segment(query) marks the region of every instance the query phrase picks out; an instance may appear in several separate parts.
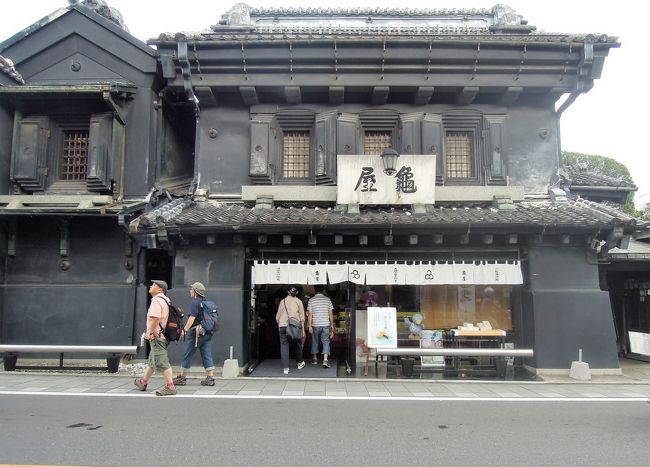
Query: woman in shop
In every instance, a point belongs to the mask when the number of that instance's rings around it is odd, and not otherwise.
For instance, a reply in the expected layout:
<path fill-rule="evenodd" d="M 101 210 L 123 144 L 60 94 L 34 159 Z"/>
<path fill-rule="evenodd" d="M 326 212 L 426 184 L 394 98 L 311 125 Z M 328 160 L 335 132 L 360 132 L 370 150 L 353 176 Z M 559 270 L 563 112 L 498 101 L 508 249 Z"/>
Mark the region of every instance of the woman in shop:
<path fill-rule="evenodd" d="M 305 367 L 303 356 L 303 344 L 305 333 L 305 313 L 302 301 L 297 297 L 298 289 L 294 284 L 288 287 L 288 295 L 280 302 L 276 316 L 276 321 L 278 324 L 280 340 L 280 349 L 283 372 L 285 375 L 289 374 L 290 341 L 293 345 L 296 359 L 296 366 L 299 371 Z M 288 336 L 287 331 L 289 317 L 298 319 L 302 326 L 302 338 L 298 339 L 292 339 Z"/>

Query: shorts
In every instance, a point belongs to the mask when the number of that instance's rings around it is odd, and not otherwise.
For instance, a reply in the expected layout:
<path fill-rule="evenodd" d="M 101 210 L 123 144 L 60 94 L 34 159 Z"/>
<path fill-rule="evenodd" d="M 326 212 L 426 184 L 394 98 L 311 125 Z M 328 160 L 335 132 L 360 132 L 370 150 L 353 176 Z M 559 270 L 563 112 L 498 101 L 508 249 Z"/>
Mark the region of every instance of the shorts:
<path fill-rule="evenodd" d="M 155 370 L 164 371 L 171 368 L 167 351 L 168 343 L 164 338 L 156 338 L 149 341 L 151 348 L 148 361 L 149 367 Z"/>

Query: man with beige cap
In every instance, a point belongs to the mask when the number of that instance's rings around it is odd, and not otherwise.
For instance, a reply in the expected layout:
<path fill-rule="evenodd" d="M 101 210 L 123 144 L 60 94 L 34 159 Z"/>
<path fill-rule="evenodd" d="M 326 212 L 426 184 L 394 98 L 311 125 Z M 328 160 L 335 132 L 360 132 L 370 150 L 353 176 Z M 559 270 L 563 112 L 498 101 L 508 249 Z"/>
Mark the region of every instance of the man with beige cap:
<path fill-rule="evenodd" d="M 186 385 L 186 376 L 190 369 L 195 354 L 198 348 L 200 353 L 203 366 L 207 373 L 207 378 L 201 381 L 201 385 L 206 386 L 214 386 L 214 365 L 211 346 L 212 334 L 204 332 L 199 325 L 203 317 L 203 303 L 206 299 L 206 288 L 201 282 L 196 282 L 191 285 L 190 291 L 190 295 L 192 299 L 188 314 L 188 318 L 183 331 L 186 339 L 184 355 L 181 365 L 181 373 L 173 380 L 176 385 Z"/>
<path fill-rule="evenodd" d="M 148 366 L 142 378 L 135 379 L 134 384 L 141 391 L 146 391 L 149 380 L 155 371 L 158 370 L 162 372 L 166 383 L 166 386 L 156 391 L 156 395 L 163 396 L 172 395 L 176 395 L 176 389 L 172 379 L 173 373 L 169 360 L 167 348 L 168 342 L 163 333 L 168 320 L 170 300 L 165 294 L 168 288 L 167 282 L 161 280 L 152 280 L 149 292 L 152 298 L 147 314 L 146 324 L 145 337 L 150 342 L 151 350 L 149 356 Z"/>

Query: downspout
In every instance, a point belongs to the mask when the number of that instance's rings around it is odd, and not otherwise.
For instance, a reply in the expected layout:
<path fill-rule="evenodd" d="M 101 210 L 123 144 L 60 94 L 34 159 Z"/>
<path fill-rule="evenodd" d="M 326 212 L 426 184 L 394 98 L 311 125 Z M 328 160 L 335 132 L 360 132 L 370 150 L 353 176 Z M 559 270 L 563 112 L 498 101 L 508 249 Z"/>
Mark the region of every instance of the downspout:
<path fill-rule="evenodd" d="M 561 138 L 560 119 L 563 112 L 576 101 L 579 95 L 589 90 L 585 90 L 584 79 L 589 75 L 593 61 L 594 52 L 593 51 L 593 43 L 585 41 L 582 51 L 582 56 L 577 68 L 577 80 L 575 88 L 568 97 L 556 111 L 556 129 L 559 161 L 558 162 L 558 171 L 561 166 L 562 151 L 561 142 Z"/>
<path fill-rule="evenodd" d="M 195 134 L 194 157 L 194 165 L 193 184 L 195 189 L 199 187 L 200 181 L 200 175 L 198 169 L 198 160 L 200 144 L 199 132 L 200 122 L 200 108 L 199 101 L 193 90 L 191 78 L 191 66 L 189 61 L 187 40 L 183 37 L 177 42 L 177 51 L 179 62 L 181 68 L 183 80 L 183 87 L 188 96 L 188 100 L 193 104 L 195 115 Z"/>

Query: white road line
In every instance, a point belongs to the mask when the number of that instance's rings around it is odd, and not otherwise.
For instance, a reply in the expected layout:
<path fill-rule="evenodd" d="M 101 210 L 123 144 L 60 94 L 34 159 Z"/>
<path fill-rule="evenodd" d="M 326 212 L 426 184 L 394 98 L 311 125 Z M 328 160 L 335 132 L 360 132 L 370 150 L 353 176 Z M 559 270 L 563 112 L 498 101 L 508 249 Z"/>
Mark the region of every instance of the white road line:
<path fill-rule="evenodd" d="M 479 397 L 433 396 L 426 397 L 406 396 L 397 396 L 393 397 L 387 396 L 320 396 L 284 395 L 210 394 L 178 394 L 165 398 L 178 399 L 194 399 L 198 398 L 219 399 L 274 399 L 297 400 L 339 400 L 362 401 L 437 401 L 441 402 L 460 401 L 519 402 L 646 402 L 648 398 L 632 397 L 549 397 Z M 58 396 L 107 397 L 118 397 L 159 398 L 153 392 L 144 394 L 140 393 L 85 393 L 51 392 L 9 391 L 0 391 L 0 395 Z"/>

